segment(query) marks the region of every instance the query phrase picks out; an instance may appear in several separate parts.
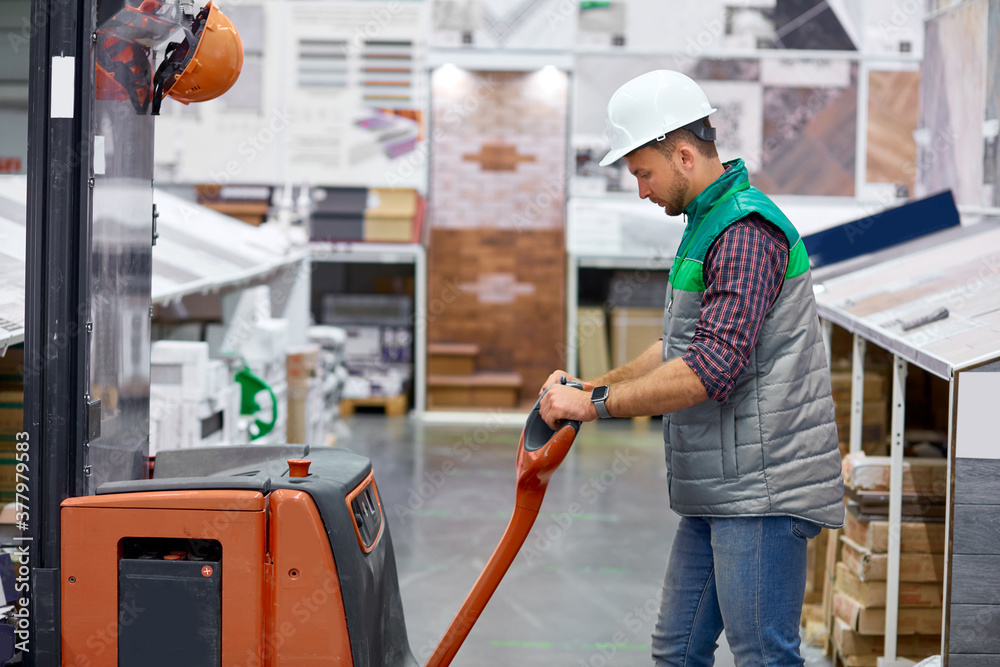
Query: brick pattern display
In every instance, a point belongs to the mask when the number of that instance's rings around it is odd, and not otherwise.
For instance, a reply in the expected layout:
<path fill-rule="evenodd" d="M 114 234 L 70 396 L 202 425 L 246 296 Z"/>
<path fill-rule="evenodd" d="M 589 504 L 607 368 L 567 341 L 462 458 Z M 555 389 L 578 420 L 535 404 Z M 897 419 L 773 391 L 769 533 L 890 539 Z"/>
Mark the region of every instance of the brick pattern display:
<path fill-rule="evenodd" d="M 520 396 L 523 403 L 533 402 L 539 387 L 551 371 L 565 365 L 565 277 L 564 240 L 562 230 L 512 232 L 500 229 L 432 229 L 430 245 L 427 338 L 429 343 L 467 343 L 479 346 L 478 369 L 485 371 L 516 371 L 524 378 Z"/>
<path fill-rule="evenodd" d="M 432 77 L 433 100 L 432 127 L 431 202 L 434 226 L 446 228 L 494 227 L 517 230 L 562 229 L 564 222 L 568 80 L 565 74 L 554 70 L 531 72 L 472 72 L 445 66 L 435 71 Z"/>

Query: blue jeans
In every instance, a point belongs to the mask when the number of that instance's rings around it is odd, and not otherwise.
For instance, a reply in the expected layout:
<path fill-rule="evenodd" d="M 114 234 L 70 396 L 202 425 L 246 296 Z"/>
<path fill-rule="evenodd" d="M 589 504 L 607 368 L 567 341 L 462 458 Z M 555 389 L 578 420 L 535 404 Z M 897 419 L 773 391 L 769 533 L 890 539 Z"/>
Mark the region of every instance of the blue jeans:
<path fill-rule="evenodd" d="M 786 516 L 766 517 L 700 518 L 682 517 L 672 547 L 664 583 L 658 620 L 652 636 L 652 652 L 655 665 L 677 667 L 712 667 L 719 637 L 724 628 L 737 667 L 786 667 L 801 666 L 799 627 L 806 577 L 806 542 L 820 532 L 820 527 L 812 522 Z"/>

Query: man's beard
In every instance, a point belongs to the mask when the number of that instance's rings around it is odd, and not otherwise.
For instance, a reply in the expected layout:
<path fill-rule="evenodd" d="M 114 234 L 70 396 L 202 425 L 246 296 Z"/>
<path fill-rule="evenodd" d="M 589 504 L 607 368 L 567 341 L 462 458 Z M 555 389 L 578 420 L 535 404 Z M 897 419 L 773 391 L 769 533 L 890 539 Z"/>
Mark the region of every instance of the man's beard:
<path fill-rule="evenodd" d="M 670 216 L 677 216 L 681 214 L 686 204 L 685 200 L 690 181 L 672 161 L 670 165 L 675 177 L 675 181 L 673 186 L 663 201 L 666 214 Z"/>

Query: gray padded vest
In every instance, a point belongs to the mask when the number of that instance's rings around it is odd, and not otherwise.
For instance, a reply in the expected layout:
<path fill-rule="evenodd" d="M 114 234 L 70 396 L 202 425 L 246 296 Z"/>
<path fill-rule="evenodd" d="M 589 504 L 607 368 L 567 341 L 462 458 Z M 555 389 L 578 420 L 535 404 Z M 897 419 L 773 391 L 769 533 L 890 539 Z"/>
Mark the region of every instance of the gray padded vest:
<path fill-rule="evenodd" d="M 833 529 L 844 525 L 844 488 L 827 357 L 816 312 L 810 271 L 797 276 L 785 279 L 780 295 L 766 318 L 750 360 L 724 405 L 712 400 L 664 416 L 663 421 L 670 504 L 675 511 L 685 516 L 750 516 L 793 515 Z M 663 360 L 685 354 L 700 315 L 702 292 L 669 289 L 664 320 Z"/>

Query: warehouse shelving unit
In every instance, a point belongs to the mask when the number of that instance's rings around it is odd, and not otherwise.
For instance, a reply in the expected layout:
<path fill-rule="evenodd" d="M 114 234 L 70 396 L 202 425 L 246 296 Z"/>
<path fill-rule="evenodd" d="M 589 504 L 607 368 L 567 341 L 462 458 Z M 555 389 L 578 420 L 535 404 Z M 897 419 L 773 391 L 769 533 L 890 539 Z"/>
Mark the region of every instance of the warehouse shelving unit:
<path fill-rule="evenodd" d="M 1000 221 L 990 220 L 942 231 L 879 252 L 820 268 L 814 272 L 820 317 L 854 334 L 850 450 L 861 451 L 861 425 L 864 400 L 864 361 L 866 346 L 875 345 L 893 354 L 888 569 L 884 658 L 879 665 L 903 665 L 897 659 L 897 634 L 904 433 L 906 373 L 911 364 L 949 382 L 946 508 L 942 656 L 951 666 L 995 664 L 1000 658 L 1000 642 L 992 631 L 1000 620 L 1000 592 L 983 582 L 995 581 L 1000 562 L 1000 525 L 993 519 L 1000 510 L 1000 447 L 996 447 L 992 414 L 1000 387 Z M 920 318 L 935 314 L 939 319 L 919 325 Z"/>
<path fill-rule="evenodd" d="M 412 265 L 414 274 L 413 344 L 414 374 L 414 410 L 418 416 L 425 411 L 426 403 L 427 265 L 426 251 L 421 244 L 373 243 L 363 242 L 321 242 L 315 241 L 308 244 L 312 263 L 326 262 L 360 264 L 385 264 Z"/>

